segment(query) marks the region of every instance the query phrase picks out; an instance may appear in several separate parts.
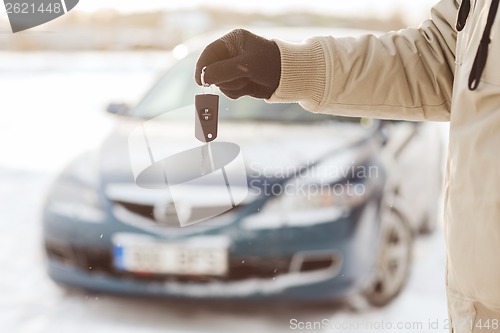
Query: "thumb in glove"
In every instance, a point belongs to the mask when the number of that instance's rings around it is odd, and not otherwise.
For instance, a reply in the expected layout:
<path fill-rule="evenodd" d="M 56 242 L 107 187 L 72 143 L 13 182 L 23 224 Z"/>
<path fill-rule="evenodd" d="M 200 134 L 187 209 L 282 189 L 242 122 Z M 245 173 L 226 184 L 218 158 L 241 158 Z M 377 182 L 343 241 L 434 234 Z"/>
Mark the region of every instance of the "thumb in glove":
<path fill-rule="evenodd" d="M 204 79 L 207 84 L 216 84 L 227 97 L 234 99 L 246 95 L 258 98 L 270 98 L 277 88 L 279 84 L 281 73 L 281 58 L 279 49 L 276 43 L 242 29 L 236 29 L 208 45 L 202 52 L 197 62 L 195 72 L 195 79 L 198 85 L 202 85 L 201 78 L 202 69 L 206 66 Z"/>

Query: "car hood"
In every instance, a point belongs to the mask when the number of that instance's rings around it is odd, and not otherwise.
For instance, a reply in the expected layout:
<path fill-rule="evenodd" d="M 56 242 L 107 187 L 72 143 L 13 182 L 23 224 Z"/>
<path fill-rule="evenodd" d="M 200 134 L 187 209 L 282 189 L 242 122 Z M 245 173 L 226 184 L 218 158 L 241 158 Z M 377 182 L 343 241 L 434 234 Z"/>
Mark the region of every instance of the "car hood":
<path fill-rule="evenodd" d="M 194 129 L 191 123 L 155 121 L 140 122 L 123 118 L 105 141 L 100 150 L 100 162 L 101 190 L 110 202 L 120 220 L 127 221 L 131 219 L 132 226 L 138 223 L 128 212 L 139 206 L 148 208 L 146 214 L 148 218 L 159 212 L 160 208 L 175 201 L 177 215 L 184 206 L 186 212 L 205 212 L 207 208 L 214 209 L 227 205 L 227 183 L 222 186 L 220 182 L 206 182 L 201 186 L 183 185 L 181 190 L 176 186 L 176 196 L 174 200 L 172 189 L 162 185 L 161 189 L 144 188 L 136 184 L 134 165 L 136 157 L 149 162 L 142 165 L 146 168 L 173 155 L 203 145 L 194 138 Z M 328 162 L 348 167 L 360 159 L 360 151 L 375 153 L 369 146 L 374 128 L 364 128 L 358 124 L 332 122 L 313 124 L 286 124 L 255 122 L 220 123 L 217 142 L 230 142 L 239 146 L 247 172 L 246 183 L 234 188 L 231 184 L 231 191 L 235 197 L 239 197 L 237 206 L 242 207 L 241 203 L 249 203 L 261 197 L 265 191 L 259 191 L 259 186 L 263 189 L 267 186 L 284 181 L 287 177 L 293 177 L 301 167 L 316 163 L 321 159 L 328 157 Z M 136 145 L 138 136 L 145 151 L 130 148 Z M 221 218 L 231 221 L 231 215 L 224 214 Z M 132 150 L 140 153 L 131 155 Z"/>
<path fill-rule="evenodd" d="M 327 156 L 333 154 L 349 153 L 352 149 L 348 147 L 369 137 L 373 130 L 353 123 L 341 123 L 335 121 L 318 124 L 287 124 L 256 122 L 220 122 L 217 142 L 230 142 L 239 145 L 243 156 L 249 178 L 257 175 L 272 178 L 274 172 L 277 178 L 292 176 L 299 167 L 310 165 Z M 157 162 L 169 156 L 203 145 L 194 138 L 194 126 L 187 122 L 148 121 L 144 122 L 127 119 L 122 119 L 105 141 L 100 150 L 100 172 L 103 184 L 116 183 L 134 183 L 135 179 L 133 169 L 134 159 L 138 158 L 130 147 L 134 141 L 134 133 L 144 133 L 147 141 L 148 151 L 143 151 L 151 157 L 151 162 Z"/>

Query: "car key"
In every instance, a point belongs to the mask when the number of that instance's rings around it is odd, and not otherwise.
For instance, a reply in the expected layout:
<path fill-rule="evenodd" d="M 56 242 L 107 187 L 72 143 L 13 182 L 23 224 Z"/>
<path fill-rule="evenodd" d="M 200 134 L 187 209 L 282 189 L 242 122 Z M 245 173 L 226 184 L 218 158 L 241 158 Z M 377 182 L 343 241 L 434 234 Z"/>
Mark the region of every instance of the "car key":
<path fill-rule="evenodd" d="M 197 114 L 197 118 L 195 130 L 195 136 L 199 141 L 208 143 L 216 139 L 218 130 L 218 112 L 219 96 L 211 94 L 201 94 L 195 96 L 195 105 Z"/>
<path fill-rule="evenodd" d="M 210 172 L 214 171 L 214 165 L 209 143 L 216 139 L 218 131 L 218 119 L 219 97 L 218 95 L 204 93 L 195 96 L 195 107 L 196 111 L 195 128 L 195 137 L 200 141 L 206 143 L 202 148 L 202 157 L 201 174 L 204 175 L 207 173 L 207 162 L 210 162 Z M 202 68 L 201 78 L 202 86 L 206 87 L 211 86 L 204 81 L 206 67 Z"/>

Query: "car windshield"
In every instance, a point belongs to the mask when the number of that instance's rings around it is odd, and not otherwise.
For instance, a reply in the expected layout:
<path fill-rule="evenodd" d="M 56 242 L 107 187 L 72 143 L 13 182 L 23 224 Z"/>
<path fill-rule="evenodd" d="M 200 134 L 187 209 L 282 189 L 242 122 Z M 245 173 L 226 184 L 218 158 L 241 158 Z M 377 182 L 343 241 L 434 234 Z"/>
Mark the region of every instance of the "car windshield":
<path fill-rule="evenodd" d="M 237 100 L 231 100 L 225 96 L 215 87 L 201 89 L 194 81 L 193 72 L 197 55 L 193 54 L 180 61 L 168 70 L 130 113 L 131 117 L 150 119 L 170 111 L 177 110 L 193 104 L 195 95 L 203 92 L 221 94 L 219 113 L 220 119 L 234 121 L 301 122 L 305 123 L 332 120 L 343 122 L 360 123 L 360 118 L 350 117 L 339 117 L 328 115 L 311 113 L 306 111 L 297 103 L 289 104 L 271 104 L 261 100 L 248 97 L 243 97 Z M 183 113 L 176 113 L 180 121 Z M 186 112 L 186 119 L 190 118 Z"/>

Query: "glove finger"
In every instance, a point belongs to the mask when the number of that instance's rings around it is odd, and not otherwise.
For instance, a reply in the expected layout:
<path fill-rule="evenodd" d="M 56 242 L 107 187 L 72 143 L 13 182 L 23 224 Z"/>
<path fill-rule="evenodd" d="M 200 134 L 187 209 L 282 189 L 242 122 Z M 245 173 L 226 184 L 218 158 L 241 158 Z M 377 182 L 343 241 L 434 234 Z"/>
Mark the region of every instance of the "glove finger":
<path fill-rule="evenodd" d="M 198 85 L 202 85 L 201 78 L 201 73 L 203 68 L 217 62 L 231 58 L 225 42 L 219 39 L 210 44 L 203 50 L 198 59 L 195 68 L 195 80 Z"/>
<path fill-rule="evenodd" d="M 217 62 L 207 66 L 205 73 L 205 80 L 207 83 L 219 85 L 225 83 L 249 77 L 248 61 L 245 61 L 246 56 L 240 56 Z"/>
<path fill-rule="evenodd" d="M 245 91 L 244 89 L 236 90 L 232 90 L 220 89 L 221 92 L 229 98 L 234 100 L 246 95 Z"/>
<path fill-rule="evenodd" d="M 219 88 L 226 90 L 238 90 L 242 89 L 247 85 L 249 84 L 250 80 L 249 78 L 241 78 L 229 82 L 225 82 L 218 85 Z"/>
<path fill-rule="evenodd" d="M 223 93 L 228 97 L 232 99 L 237 99 L 243 96 L 249 96 L 262 99 L 267 99 L 271 97 L 273 93 L 269 88 L 257 84 L 253 82 L 249 82 L 246 86 L 240 89 L 236 90 L 224 89 L 220 89 L 222 93 Z"/>

